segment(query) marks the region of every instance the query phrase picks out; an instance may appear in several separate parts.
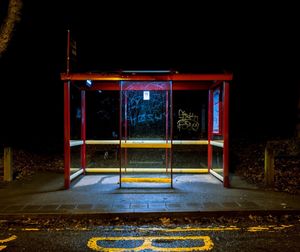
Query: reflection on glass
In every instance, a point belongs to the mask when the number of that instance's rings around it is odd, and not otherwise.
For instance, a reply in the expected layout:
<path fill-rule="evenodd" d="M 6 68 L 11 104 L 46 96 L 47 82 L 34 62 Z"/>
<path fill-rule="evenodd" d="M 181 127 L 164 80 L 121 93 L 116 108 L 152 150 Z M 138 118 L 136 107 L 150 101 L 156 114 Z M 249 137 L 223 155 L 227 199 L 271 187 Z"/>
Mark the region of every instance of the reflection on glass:
<path fill-rule="evenodd" d="M 75 87 L 76 86 L 71 85 L 70 90 L 70 136 L 72 140 L 77 140 L 81 139 L 81 91 Z"/>
<path fill-rule="evenodd" d="M 70 151 L 71 159 L 71 175 L 81 169 L 81 146 L 79 145 L 77 146 L 75 146 L 71 147 L 71 153 Z"/>
<path fill-rule="evenodd" d="M 173 148 L 173 152 L 172 167 L 175 168 L 207 168 L 207 145 L 174 145 Z"/>
<path fill-rule="evenodd" d="M 125 107 L 125 103 L 123 104 L 124 108 L 123 110 L 124 122 L 127 123 L 127 139 L 166 139 L 166 91 L 150 91 L 150 97 L 148 100 L 144 100 L 144 96 L 143 91 L 127 91 L 124 94 L 124 99 L 127 100 L 127 111 Z"/>
<path fill-rule="evenodd" d="M 131 140 L 139 139 L 150 140 L 155 140 L 159 139 L 162 140 L 167 138 L 170 139 L 171 130 L 170 112 L 171 114 L 171 107 L 170 82 L 131 82 L 122 82 L 122 139 Z"/>
<path fill-rule="evenodd" d="M 212 170 L 219 174 L 219 175 L 223 176 L 223 148 L 215 146 L 213 146 L 212 164 Z"/>
<path fill-rule="evenodd" d="M 162 171 L 166 172 L 166 168 L 170 168 L 170 150 L 168 149 L 157 149 L 147 148 L 143 149 L 129 148 L 125 148 L 123 149 L 122 150 L 122 168 L 135 168 L 136 173 L 137 172 L 145 172 L 144 168 L 152 168 L 152 170 L 158 169 L 158 171 Z"/>
<path fill-rule="evenodd" d="M 176 140 L 192 140 L 207 139 L 207 109 L 208 97 L 206 91 L 173 91 L 173 101 L 174 107 L 173 111 L 174 137 L 172 137 Z"/>
<path fill-rule="evenodd" d="M 102 92 L 94 91 L 87 91 L 86 94 L 86 133 L 87 139 L 100 140 L 108 139 L 111 140 L 115 139 L 119 139 L 119 101 L 120 95 L 119 91 L 100 91 Z"/>
<path fill-rule="evenodd" d="M 86 145 L 86 167 L 89 168 L 119 168 L 120 164 L 119 159 L 119 146 L 117 145 L 104 145 L 100 144 L 102 145 Z"/>

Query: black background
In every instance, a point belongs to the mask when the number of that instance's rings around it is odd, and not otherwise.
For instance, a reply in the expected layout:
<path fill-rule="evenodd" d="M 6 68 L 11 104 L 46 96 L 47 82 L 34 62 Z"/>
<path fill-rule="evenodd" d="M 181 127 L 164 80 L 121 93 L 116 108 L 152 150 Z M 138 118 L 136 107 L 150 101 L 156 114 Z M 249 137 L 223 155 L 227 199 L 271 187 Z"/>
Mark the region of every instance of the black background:
<path fill-rule="evenodd" d="M 108 1 L 46 1 L 24 1 L 21 21 L 17 26 L 10 44 L 7 50 L 0 60 L 1 106 L 1 142 L 8 144 L 25 144 L 33 146 L 62 146 L 63 134 L 63 84 L 60 80 L 60 73 L 66 70 L 66 53 L 67 29 L 71 30 L 72 36 L 76 38 L 78 51 L 78 68 L 83 71 L 108 71 L 124 69 L 172 69 L 182 72 L 196 72 L 200 73 L 229 71 L 233 72 L 234 79 L 231 84 L 230 124 L 232 137 L 257 136 L 273 136 L 284 137 L 293 135 L 295 131 L 297 100 L 299 93 L 299 42 L 297 38 L 299 20 L 295 6 L 269 4 L 265 6 L 253 2 L 245 4 L 211 4 L 174 2 L 164 3 L 151 1 L 128 2 Z M 7 1 L 2 1 L 0 14 L 3 21 Z"/>

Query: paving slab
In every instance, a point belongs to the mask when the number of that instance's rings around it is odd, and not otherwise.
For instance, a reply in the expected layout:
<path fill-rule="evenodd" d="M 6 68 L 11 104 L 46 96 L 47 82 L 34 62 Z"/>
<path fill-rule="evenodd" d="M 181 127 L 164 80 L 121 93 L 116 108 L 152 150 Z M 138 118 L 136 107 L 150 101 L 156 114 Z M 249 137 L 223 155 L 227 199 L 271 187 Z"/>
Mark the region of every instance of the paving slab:
<path fill-rule="evenodd" d="M 0 188 L 0 215 L 27 214 L 99 214 L 103 213 L 120 214 L 153 213 L 188 213 L 192 214 L 246 212 L 253 211 L 262 212 L 279 211 L 295 212 L 300 212 L 300 195 L 292 195 L 282 192 L 276 192 L 269 189 L 260 188 L 249 184 L 237 177 L 232 176 L 231 188 L 224 188 L 221 182 L 210 174 L 174 174 L 174 188 L 163 188 L 159 185 L 155 185 L 139 188 L 137 183 L 130 188 L 120 188 L 118 182 L 118 175 L 114 174 L 86 175 L 76 179 L 69 190 L 63 189 L 63 173 L 39 172 L 25 179 L 8 183 Z"/>

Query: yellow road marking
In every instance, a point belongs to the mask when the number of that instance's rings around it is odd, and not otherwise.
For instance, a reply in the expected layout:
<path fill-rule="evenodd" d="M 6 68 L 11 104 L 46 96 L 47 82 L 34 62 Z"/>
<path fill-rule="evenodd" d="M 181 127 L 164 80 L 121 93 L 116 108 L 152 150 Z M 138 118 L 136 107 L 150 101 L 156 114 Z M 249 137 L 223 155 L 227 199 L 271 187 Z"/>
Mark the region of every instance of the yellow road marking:
<path fill-rule="evenodd" d="M 12 235 L 11 237 L 4 239 L 0 240 L 0 243 L 4 243 L 9 242 L 16 239 L 18 237 L 16 235 Z"/>
<path fill-rule="evenodd" d="M 244 230 L 250 232 L 266 231 L 275 230 L 282 230 L 284 229 L 293 227 L 295 225 L 282 225 L 278 226 L 272 225 L 268 225 L 270 226 L 255 226 L 243 228 L 235 226 L 223 227 L 224 226 L 218 227 L 203 227 L 195 228 L 191 227 L 179 228 L 140 228 L 137 230 L 142 231 L 157 231 L 170 233 L 175 232 L 186 232 L 207 231 L 239 231 Z M 115 228 L 114 231 L 124 231 L 128 229 L 119 228 Z"/>
<path fill-rule="evenodd" d="M 21 230 L 26 231 L 38 231 L 41 229 L 35 228 L 24 228 Z"/>
<path fill-rule="evenodd" d="M 162 228 L 149 228 L 151 229 L 143 228 L 142 228 L 138 230 L 145 231 L 150 231 L 148 230 L 155 231 L 172 232 L 179 232 L 196 231 L 238 231 L 242 229 L 235 226 L 230 226 L 228 227 L 212 227 L 194 228 L 191 227 L 181 228 L 168 229 Z"/>
<path fill-rule="evenodd" d="M 4 239 L 0 240 L 0 243 L 6 243 L 14 240 L 18 237 L 16 235 L 12 235 L 11 237 Z M 7 245 L 0 245 L 0 251 L 5 249 L 6 247 L 7 249 Z"/>
<path fill-rule="evenodd" d="M 185 236 L 187 237 L 179 236 L 162 236 L 158 237 L 154 236 L 148 236 L 144 237 L 93 237 L 87 242 L 87 247 L 96 251 L 117 252 L 117 251 L 121 252 L 130 251 L 139 251 L 149 249 L 153 250 L 166 251 L 208 251 L 212 249 L 214 245 L 210 237 L 208 236 Z M 181 240 L 203 240 L 204 245 L 199 247 L 193 246 L 195 247 L 160 247 L 153 245 L 153 241 L 158 241 L 160 240 L 176 241 Z M 110 247 L 105 247 L 97 244 L 98 241 L 137 241 L 142 241 L 142 245 L 134 247 L 127 248 L 121 247 L 114 248 Z"/>

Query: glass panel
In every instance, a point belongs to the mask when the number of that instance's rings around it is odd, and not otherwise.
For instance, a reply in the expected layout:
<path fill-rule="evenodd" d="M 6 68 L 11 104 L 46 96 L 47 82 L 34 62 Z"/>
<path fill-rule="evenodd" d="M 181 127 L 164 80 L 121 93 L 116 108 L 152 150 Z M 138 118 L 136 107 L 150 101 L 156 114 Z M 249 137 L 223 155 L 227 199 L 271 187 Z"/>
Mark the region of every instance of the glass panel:
<path fill-rule="evenodd" d="M 212 140 L 216 141 L 220 140 L 219 141 L 223 142 L 223 135 L 212 135 Z"/>
<path fill-rule="evenodd" d="M 173 168 L 182 168 L 180 169 L 189 168 L 206 168 L 208 167 L 207 162 L 207 152 L 208 150 L 207 145 L 173 145 L 173 157 L 172 164 Z"/>
<path fill-rule="evenodd" d="M 120 167 L 119 156 L 119 146 L 117 145 L 86 145 L 86 167 L 89 168 L 118 168 Z"/>
<path fill-rule="evenodd" d="M 123 81 L 122 86 L 122 139 L 132 140 L 141 139 L 146 140 L 163 139 L 170 138 L 171 130 L 170 116 L 171 108 L 170 82 L 131 82 Z"/>
<path fill-rule="evenodd" d="M 219 175 L 223 176 L 223 148 L 215 146 L 212 146 L 213 151 L 212 164 L 212 170 L 219 174 Z"/>
<path fill-rule="evenodd" d="M 139 172 L 137 171 L 143 172 L 145 167 L 146 168 L 153 168 L 155 173 L 155 169 L 159 169 L 156 171 L 166 172 L 166 167 L 170 168 L 170 149 L 158 149 L 146 148 L 142 149 L 132 148 L 125 148 L 123 149 L 122 150 L 122 167 L 125 168 L 136 168 L 135 171 Z M 166 166 L 166 159 L 168 163 L 168 166 Z"/>
<path fill-rule="evenodd" d="M 70 136 L 72 140 L 80 140 L 81 138 L 81 91 L 75 86 L 74 85 L 70 85 Z"/>
<path fill-rule="evenodd" d="M 174 108 L 173 113 L 174 117 L 173 121 L 174 125 L 174 139 L 177 140 L 190 140 L 207 139 L 207 119 L 208 115 L 207 110 L 208 98 L 207 91 L 173 91 L 173 100 Z"/>
<path fill-rule="evenodd" d="M 120 97 L 119 91 L 104 91 L 99 90 L 95 91 L 86 91 L 86 117 L 87 139 L 98 140 L 108 139 L 112 140 L 115 139 L 119 139 L 119 95 Z"/>
<path fill-rule="evenodd" d="M 81 169 L 81 146 L 79 145 L 77 146 L 75 146 L 71 147 L 71 153 L 70 151 L 71 159 L 71 175 Z"/>

